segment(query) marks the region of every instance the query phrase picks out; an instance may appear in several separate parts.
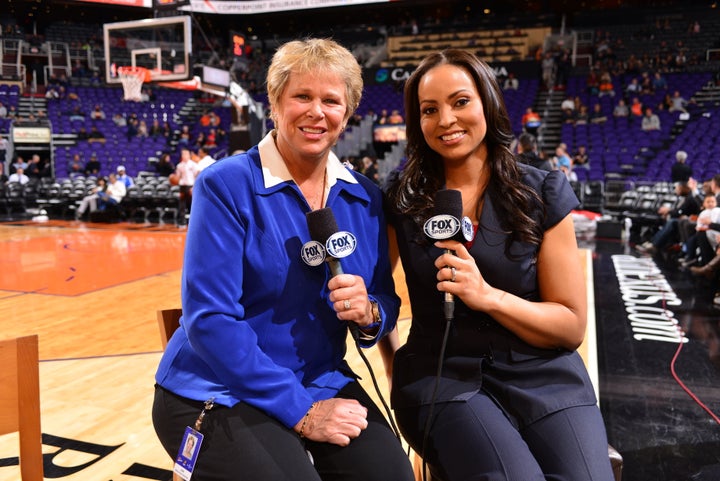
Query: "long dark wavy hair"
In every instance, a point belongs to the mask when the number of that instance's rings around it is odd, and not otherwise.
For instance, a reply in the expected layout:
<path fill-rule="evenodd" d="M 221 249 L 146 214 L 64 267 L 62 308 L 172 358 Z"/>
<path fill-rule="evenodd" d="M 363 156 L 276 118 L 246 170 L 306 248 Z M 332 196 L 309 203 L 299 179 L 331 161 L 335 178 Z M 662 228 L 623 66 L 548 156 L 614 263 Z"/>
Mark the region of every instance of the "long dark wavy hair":
<path fill-rule="evenodd" d="M 503 231 L 509 233 L 506 254 L 512 241 L 521 241 L 539 245 L 542 239 L 541 225 L 531 214 L 539 209 L 544 213 L 544 206 L 537 193 L 521 181 L 521 171 L 511 149 L 513 135 L 503 96 L 492 69 L 473 54 L 460 49 L 449 49 L 428 55 L 408 79 L 404 87 L 407 145 L 407 161 L 396 182 L 388 186 L 388 199 L 393 209 L 402 214 L 411 216 L 420 227 L 432 215 L 435 193 L 446 184 L 442 157 L 428 146 L 420 126 L 420 107 L 418 97 L 418 86 L 423 76 L 430 70 L 440 65 L 449 64 L 463 69 L 473 78 L 482 102 L 487 128 L 485 139 L 488 154 L 487 161 L 490 172 L 487 192 L 493 200 Z"/>

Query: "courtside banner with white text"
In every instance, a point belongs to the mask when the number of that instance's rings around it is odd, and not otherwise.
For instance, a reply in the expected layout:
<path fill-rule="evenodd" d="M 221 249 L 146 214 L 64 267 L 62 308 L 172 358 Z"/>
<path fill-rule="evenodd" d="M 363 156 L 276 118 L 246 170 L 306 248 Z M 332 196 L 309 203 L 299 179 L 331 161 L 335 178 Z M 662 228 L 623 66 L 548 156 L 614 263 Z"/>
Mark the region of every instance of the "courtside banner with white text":
<path fill-rule="evenodd" d="M 367 4 L 376 3 L 386 3 L 392 0 L 264 0 L 234 1 L 192 0 L 190 6 L 181 7 L 178 9 L 200 13 L 233 14 L 254 14 L 275 12 L 330 7 L 338 7 Z"/>
<path fill-rule="evenodd" d="M 121 6 L 137 7 L 152 8 L 152 0 L 79 0 L 77 1 L 92 3 L 99 3 L 103 4 Z"/>

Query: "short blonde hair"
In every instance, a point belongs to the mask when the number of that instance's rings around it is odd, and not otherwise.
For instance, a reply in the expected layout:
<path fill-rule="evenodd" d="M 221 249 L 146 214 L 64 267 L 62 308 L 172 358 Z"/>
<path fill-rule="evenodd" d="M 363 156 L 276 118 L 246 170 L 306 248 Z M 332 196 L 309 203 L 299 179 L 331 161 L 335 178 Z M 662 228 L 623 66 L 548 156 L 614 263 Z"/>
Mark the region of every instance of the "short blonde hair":
<path fill-rule="evenodd" d="M 287 42 L 278 49 L 273 56 L 268 71 L 266 80 L 269 103 L 273 106 L 277 104 L 288 82 L 291 73 L 327 72 L 336 74 L 343 79 L 346 85 L 346 94 L 348 106 L 345 116 L 345 121 L 354 113 L 358 106 L 362 95 L 363 83 L 360 66 L 350 51 L 333 40 L 310 38 Z"/>

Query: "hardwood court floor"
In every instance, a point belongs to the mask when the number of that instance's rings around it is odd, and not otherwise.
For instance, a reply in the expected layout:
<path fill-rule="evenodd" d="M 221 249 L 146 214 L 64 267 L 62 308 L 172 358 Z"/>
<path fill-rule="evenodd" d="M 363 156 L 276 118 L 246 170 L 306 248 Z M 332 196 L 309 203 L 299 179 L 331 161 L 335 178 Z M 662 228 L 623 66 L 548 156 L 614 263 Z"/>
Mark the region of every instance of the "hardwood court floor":
<path fill-rule="evenodd" d="M 180 307 L 180 281 L 185 231 L 172 226 L 129 224 L 94 224 L 60 221 L 39 224 L 31 222 L 0 223 L 0 336 L 9 337 L 38 333 L 39 337 L 42 428 L 46 478 L 67 481 L 128 481 L 142 479 L 167 480 L 172 463 L 157 441 L 150 419 L 154 373 L 161 354 L 161 344 L 156 315 L 156 310 Z M 0 481 L 19 481 L 17 434 L 0 436 Z M 348 346 L 350 366 L 362 376 L 366 389 L 377 399 L 368 371 L 352 345 Z M 387 382 L 379 355 L 372 349 L 368 357 L 384 397 L 388 399 Z M 407 336 L 409 309 L 404 301 L 399 323 L 401 340 Z M 398 269 L 396 280 L 400 296 L 406 301 L 402 271 Z"/>

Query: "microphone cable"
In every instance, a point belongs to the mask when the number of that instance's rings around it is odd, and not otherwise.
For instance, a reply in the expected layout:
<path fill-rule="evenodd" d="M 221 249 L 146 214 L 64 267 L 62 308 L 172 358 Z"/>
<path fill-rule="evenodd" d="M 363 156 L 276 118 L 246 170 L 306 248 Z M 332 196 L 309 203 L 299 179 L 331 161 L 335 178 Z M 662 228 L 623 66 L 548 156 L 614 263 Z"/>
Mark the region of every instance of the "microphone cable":
<path fill-rule="evenodd" d="M 366 366 L 368 370 L 375 390 L 385 410 L 391 427 L 397 439 L 401 441 L 401 436 L 398 428 L 396 424 L 391 410 L 389 406 L 381 392 L 378 382 L 373 369 L 369 361 L 365 355 L 359 341 L 359 328 L 356 323 L 348 322 L 348 326 L 357 351 Z"/>
<path fill-rule="evenodd" d="M 340 231 L 333 212 L 330 208 L 326 207 L 306 213 L 306 219 L 312 240 L 326 246 L 328 241 L 331 237 Z M 369 361 L 365 355 L 360 344 L 360 334 L 359 327 L 354 322 L 347 322 L 347 325 L 359 355 L 368 369 L 374 388 L 386 412 L 389 423 L 396 437 L 400 440 L 401 438 L 400 434 L 393 417 L 392 412 L 379 387 L 375 374 Z M 333 256 L 328 256 L 326 260 L 332 277 L 343 273 L 342 267 L 339 259 Z"/>
<path fill-rule="evenodd" d="M 453 318 L 446 309 L 446 318 L 445 329 L 442 340 L 440 353 L 438 359 L 438 364 L 435 381 L 423 432 L 423 438 L 420 455 L 422 459 L 422 480 L 426 481 L 426 470 L 425 451 L 429 434 L 430 426 L 440 382 L 444 361 L 444 357 Z"/>

